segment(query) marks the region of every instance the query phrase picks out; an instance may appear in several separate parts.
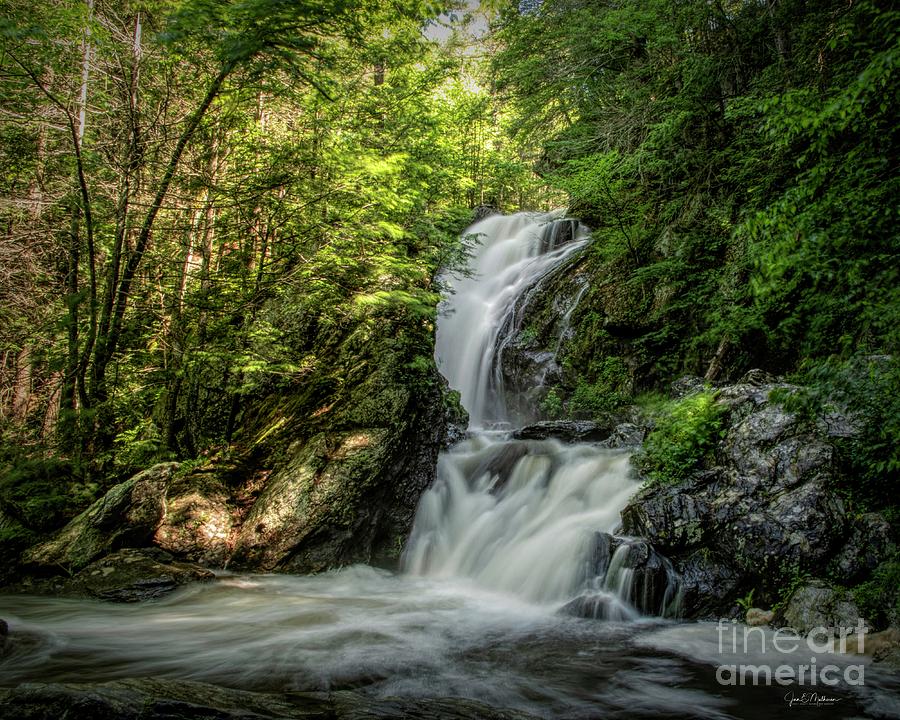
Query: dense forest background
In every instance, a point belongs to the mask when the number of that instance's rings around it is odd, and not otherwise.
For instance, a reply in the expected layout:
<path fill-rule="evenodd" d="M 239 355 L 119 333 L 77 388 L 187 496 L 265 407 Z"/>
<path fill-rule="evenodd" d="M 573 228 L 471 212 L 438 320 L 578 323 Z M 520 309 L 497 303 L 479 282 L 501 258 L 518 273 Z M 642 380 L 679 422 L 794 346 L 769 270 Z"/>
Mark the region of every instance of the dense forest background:
<path fill-rule="evenodd" d="M 791 402 L 812 417 L 836 402 L 856 415 L 862 430 L 847 450 L 859 481 L 854 494 L 860 511 L 891 498 L 900 464 L 900 286 L 897 231 L 900 14 L 892 3 L 869 0 L 683 0 L 492 2 L 475 9 L 408 0 L 385 3 L 336 0 L 60 0 L 39 4 L 4 0 L 0 36 L 2 190 L 0 252 L 0 434 L 4 500 L 34 526 L 61 522 L 118 479 L 161 459 L 200 459 L 230 446 L 254 400 L 301 386 L 339 388 L 347 381 L 347 344 L 409 343 L 410 377 L 433 367 L 430 338 L 440 291 L 435 272 L 465 259 L 458 235 L 484 203 L 504 211 L 567 206 L 594 231 L 585 267 L 593 282 L 578 314 L 569 385 L 553 391 L 547 414 L 609 410 L 688 372 L 723 381 L 754 367 L 792 376 L 808 389 Z M 601 352 L 609 325 L 595 308 L 611 289 L 624 308 L 635 365 Z"/>

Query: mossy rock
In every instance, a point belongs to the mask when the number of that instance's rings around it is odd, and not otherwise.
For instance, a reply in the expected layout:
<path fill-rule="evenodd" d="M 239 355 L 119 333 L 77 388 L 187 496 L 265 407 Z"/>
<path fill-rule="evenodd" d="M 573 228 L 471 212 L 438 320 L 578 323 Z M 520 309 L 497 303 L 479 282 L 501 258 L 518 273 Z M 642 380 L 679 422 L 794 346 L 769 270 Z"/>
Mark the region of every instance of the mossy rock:
<path fill-rule="evenodd" d="M 23 563 L 49 571 L 67 570 L 76 572 L 96 559 L 121 547 L 142 545 L 148 542 L 164 517 L 167 486 L 179 463 L 163 463 L 154 466 L 115 486 L 102 498 L 76 517 L 51 539 L 29 549 L 23 554 Z"/>

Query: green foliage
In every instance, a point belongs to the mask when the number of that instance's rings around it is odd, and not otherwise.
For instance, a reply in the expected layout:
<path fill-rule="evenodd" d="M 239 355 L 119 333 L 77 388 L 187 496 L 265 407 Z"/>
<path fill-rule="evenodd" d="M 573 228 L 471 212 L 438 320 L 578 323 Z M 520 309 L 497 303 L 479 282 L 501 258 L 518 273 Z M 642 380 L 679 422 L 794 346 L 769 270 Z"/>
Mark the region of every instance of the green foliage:
<path fill-rule="evenodd" d="M 556 388 L 551 388 L 542 400 L 540 406 L 541 411 L 547 419 L 554 420 L 561 418 L 564 411 L 563 402 Z"/>
<path fill-rule="evenodd" d="M 86 507 L 95 499 L 100 489 L 97 483 L 84 479 L 82 470 L 68 461 L 59 459 L 20 459 L 16 463 L 3 469 L 0 478 L 0 500 L 5 511 L 29 530 L 43 532 L 57 528 Z M 13 528 L 10 533 L 21 533 Z"/>
<path fill-rule="evenodd" d="M 569 401 L 569 413 L 574 417 L 584 417 L 595 418 L 614 410 L 628 403 L 631 398 L 629 390 L 631 381 L 627 366 L 621 357 L 605 357 L 591 368 L 593 379 L 593 383 L 582 379 L 577 385 Z"/>
<path fill-rule="evenodd" d="M 527 346 L 531 345 L 536 341 L 538 333 L 534 327 L 525 327 L 519 334 L 517 341 L 519 344 Z"/>
<path fill-rule="evenodd" d="M 144 418 L 135 425 L 118 434 L 113 441 L 113 468 L 121 475 L 128 475 L 160 462 L 173 459 L 173 452 L 166 447 L 165 440 L 161 435 L 157 424 L 150 418 Z"/>
<path fill-rule="evenodd" d="M 895 556 L 879 565 L 873 573 L 871 579 L 857 586 L 853 590 L 854 598 L 861 611 L 862 616 L 867 619 L 871 626 L 878 628 L 900 621 L 900 554 Z"/>
<path fill-rule="evenodd" d="M 499 87 L 514 99 L 519 136 L 541 146 L 540 171 L 569 196 L 569 210 L 590 222 L 594 236 L 589 271 L 596 285 L 614 286 L 618 293 L 588 294 L 583 305 L 609 308 L 634 354 L 646 365 L 637 372 L 649 386 L 681 373 L 704 374 L 710 367 L 732 377 L 756 365 L 778 372 L 792 371 L 805 358 L 848 357 L 860 347 L 871 353 L 896 353 L 900 310 L 897 217 L 897 112 L 900 23 L 896 9 L 868 0 L 848 6 L 836 0 L 815 7 L 794 1 L 776 4 L 639 1 L 615 5 L 545 0 L 533 14 L 506 13 L 496 27 L 501 49 L 494 61 Z M 590 336 L 595 329 L 588 312 L 576 317 L 576 336 Z"/>
<path fill-rule="evenodd" d="M 745 613 L 753 607 L 753 600 L 755 592 L 755 588 L 749 591 L 744 597 L 738 599 L 737 603 Z"/>
<path fill-rule="evenodd" d="M 647 436 L 642 451 L 635 457 L 635 462 L 651 483 L 674 484 L 686 479 L 690 473 L 702 467 L 712 458 L 713 452 L 722 435 L 725 408 L 716 402 L 716 393 L 712 391 L 702 391 L 671 402 L 655 420 L 655 426 Z"/>

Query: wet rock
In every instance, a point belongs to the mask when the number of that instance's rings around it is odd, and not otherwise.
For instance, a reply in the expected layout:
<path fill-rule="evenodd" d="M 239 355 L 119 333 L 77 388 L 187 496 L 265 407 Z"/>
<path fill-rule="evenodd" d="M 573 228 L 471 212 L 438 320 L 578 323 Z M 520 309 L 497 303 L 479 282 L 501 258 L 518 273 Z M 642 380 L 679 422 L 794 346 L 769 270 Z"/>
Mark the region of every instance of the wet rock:
<path fill-rule="evenodd" d="M 533 717 L 517 711 L 496 709 L 475 701 L 461 698 L 375 698 L 351 691 L 325 693 L 264 693 L 243 691 L 196 682 L 148 678 L 140 678 L 94 684 L 54 683 L 27 683 L 10 690 L 0 690 L 0 720 L 57 720 L 64 717 L 68 720 L 186 720 L 200 718 L 215 720 L 278 718 L 321 720 L 360 720 L 373 718 L 396 719 L 417 718 L 421 720 L 526 720 Z"/>
<path fill-rule="evenodd" d="M 119 602 L 134 602 L 157 599 L 187 583 L 213 580 L 215 575 L 207 569 L 191 564 L 174 561 L 170 555 L 158 551 L 148 550 L 124 549 L 91 564 L 66 583 L 66 593 L 84 595 Z"/>
<path fill-rule="evenodd" d="M 61 569 L 79 570 L 98 558 L 122 547 L 143 545 L 148 543 L 165 515 L 165 499 L 167 487 L 179 465 L 175 463 L 163 463 L 154 466 L 115 486 L 85 511 L 76 517 L 51 539 L 31 548 L 24 553 L 23 560 L 27 565 L 37 566 L 56 573 Z"/>
<path fill-rule="evenodd" d="M 106 556 L 90 564 L 79 572 L 71 576 L 40 577 L 28 576 L 4 589 L 8 592 L 43 595 L 55 595 L 93 598 L 117 602 L 138 602 L 157 599 L 188 583 L 213 580 L 216 576 L 212 572 L 195 564 L 176 561 L 170 554 L 155 548 L 134 549 L 126 548 Z"/>
<path fill-rule="evenodd" d="M 896 548 L 890 523 L 879 513 L 867 513 L 852 520 L 851 528 L 847 538 L 839 551 L 829 564 L 829 572 L 847 585 L 860 580 L 893 554 Z"/>
<path fill-rule="evenodd" d="M 647 434 L 647 427 L 629 422 L 617 424 L 609 436 L 598 445 L 611 449 L 634 449 L 640 446 Z"/>
<path fill-rule="evenodd" d="M 790 567 L 812 573 L 822 572 L 832 551 L 842 534 L 845 518 L 845 510 L 842 500 L 826 486 L 824 478 L 760 501 L 749 498 L 742 499 L 739 507 L 747 509 L 744 514 L 726 523 L 724 527 L 716 527 L 712 535 L 723 549 L 732 556 L 737 567 L 748 574 L 768 571 L 777 572 L 779 568 Z"/>
<path fill-rule="evenodd" d="M 849 592 L 820 581 L 815 581 L 799 587 L 791 594 L 782 613 L 784 623 L 799 633 L 804 635 L 816 628 L 836 629 L 841 628 L 856 628 L 861 621 L 865 625 L 865 620 L 860 618 L 860 612 Z"/>
<path fill-rule="evenodd" d="M 718 388 L 717 401 L 725 410 L 725 433 L 715 449 L 715 464 L 695 472 L 681 482 L 669 485 L 648 483 L 633 498 L 622 514 L 624 534 L 642 537 L 672 561 L 683 582 L 685 613 L 689 616 L 704 616 L 733 608 L 740 593 L 757 587 L 761 599 L 774 602 L 780 591 L 798 572 L 821 576 L 844 544 L 849 546 L 848 555 L 856 555 L 868 529 L 847 541 L 848 520 L 845 505 L 834 489 L 839 480 L 834 450 L 824 429 L 803 421 L 769 398 L 773 390 L 791 389 L 762 372 L 747 374 L 738 384 Z M 874 520 L 862 526 L 872 530 L 872 540 L 883 535 L 881 524 Z M 678 393 L 697 386 L 697 378 L 688 378 L 675 388 Z M 882 541 L 874 541 L 877 550 L 863 565 L 875 560 L 887 545 Z M 852 564 L 848 556 L 844 563 L 848 571 Z"/>
<path fill-rule="evenodd" d="M 721 473 L 713 471 L 696 474 L 687 481 L 676 485 L 646 487 L 639 491 L 622 512 L 623 532 L 628 535 L 647 538 L 660 547 L 669 550 L 698 546 L 703 542 L 705 529 L 711 524 L 712 512 L 712 502 L 716 496 L 717 483 L 721 482 Z"/>
<path fill-rule="evenodd" d="M 677 399 L 703 391 L 707 385 L 706 381 L 702 378 L 698 376 L 683 376 L 672 382 L 669 388 L 669 395 L 673 398 Z"/>
<path fill-rule="evenodd" d="M 648 542 L 638 538 L 613 536 L 606 533 L 595 533 L 592 552 L 591 569 L 605 590 L 610 591 L 643 614 L 654 615 L 667 615 L 676 614 L 680 591 L 680 581 L 669 560 L 656 551 Z"/>
<path fill-rule="evenodd" d="M 366 696 L 355 692 L 344 691 L 333 693 L 328 696 L 334 713 L 335 720 L 437 720 L 536 720 L 535 716 L 515 710 L 495 708 L 477 701 L 463 698 L 379 698 Z"/>
<path fill-rule="evenodd" d="M 529 448 L 527 443 L 512 443 L 498 446 L 496 450 L 490 453 L 472 469 L 470 476 L 477 479 L 487 475 L 494 480 L 493 490 L 498 491 L 505 487 L 513 471 L 519 460 L 529 454 Z"/>
<path fill-rule="evenodd" d="M 468 436 L 468 425 L 469 417 L 467 411 L 462 407 L 459 392 L 452 390 L 446 378 L 439 375 L 441 391 L 444 401 L 443 424 L 444 430 L 441 445 L 444 450 L 464 441 Z"/>
<path fill-rule="evenodd" d="M 501 214 L 499 210 L 493 206 L 484 204 L 476 207 L 473 211 L 472 222 L 475 223 L 493 215 Z"/>
<path fill-rule="evenodd" d="M 70 720 L 184 720 L 191 718 L 208 718 L 217 720 L 296 717 L 321 718 L 331 717 L 327 714 L 327 701 L 317 698 L 296 702 L 278 696 L 227 689 L 201 683 L 147 678 L 95 684 L 60 684 L 26 683 L 0 694 L 0 717 L 4 720 L 53 720 L 64 717 Z"/>
<path fill-rule="evenodd" d="M 682 614 L 689 617 L 719 617 L 730 614 L 742 589 L 743 573 L 734 567 L 728 558 L 706 548 L 702 548 L 686 555 L 679 555 L 673 564 L 681 578 Z"/>
<path fill-rule="evenodd" d="M 613 433 L 615 427 L 588 421 L 543 421 L 521 428 L 513 433 L 513 439 L 532 440 L 541 440 L 554 439 L 565 443 L 586 442 L 597 442 L 605 440 Z"/>

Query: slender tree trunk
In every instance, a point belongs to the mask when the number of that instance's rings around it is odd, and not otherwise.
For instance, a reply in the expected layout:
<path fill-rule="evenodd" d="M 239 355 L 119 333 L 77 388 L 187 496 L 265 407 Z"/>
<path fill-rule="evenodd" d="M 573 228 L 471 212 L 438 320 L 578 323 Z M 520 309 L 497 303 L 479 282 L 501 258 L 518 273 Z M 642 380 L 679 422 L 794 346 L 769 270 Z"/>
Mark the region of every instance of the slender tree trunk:
<path fill-rule="evenodd" d="M 93 9 L 93 0 L 87 0 L 88 24 L 84 30 L 82 44 L 81 81 L 75 123 L 70 120 L 76 165 L 76 174 L 70 221 L 66 280 L 67 326 L 68 344 L 66 368 L 60 396 L 61 404 L 61 438 L 64 448 L 71 449 L 75 446 L 76 416 L 79 405 L 86 400 L 83 377 L 79 378 L 80 370 L 79 338 L 80 306 L 82 301 L 80 295 L 79 266 L 81 258 L 81 228 L 83 216 L 87 225 L 86 231 L 90 238 L 89 255 L 93 249 L 91 221 L 89 215 L 89 207 L 82 161 L 82 150 L 87 118 L 87 103 L 91 63 L 90 22 Z M 92 274 L 94 260 L 91 256 L 90 261 Z M 95 293 L 95 285 L 91 288 Z"/>
<path fill-rule="evenodd" d="M 127 259 L 118 286 L 108 334 L 102 346 L 98 345 L 94 358 L 95 390 L 97 401 L 106 399 L 106 369 L 118 348 L 124 317 L 131 295 L 132 285 L 151 239 L 155 222 L 179 165 L 185 149 L 195 133 L 208 109 L 219 94 L 225 81 L 234 69 L 234 61 L 227 61 L 210 84 L 202 101 L 189 118 L 166 165 L 164 173 L 140 229 L 134 250 Z"/>

